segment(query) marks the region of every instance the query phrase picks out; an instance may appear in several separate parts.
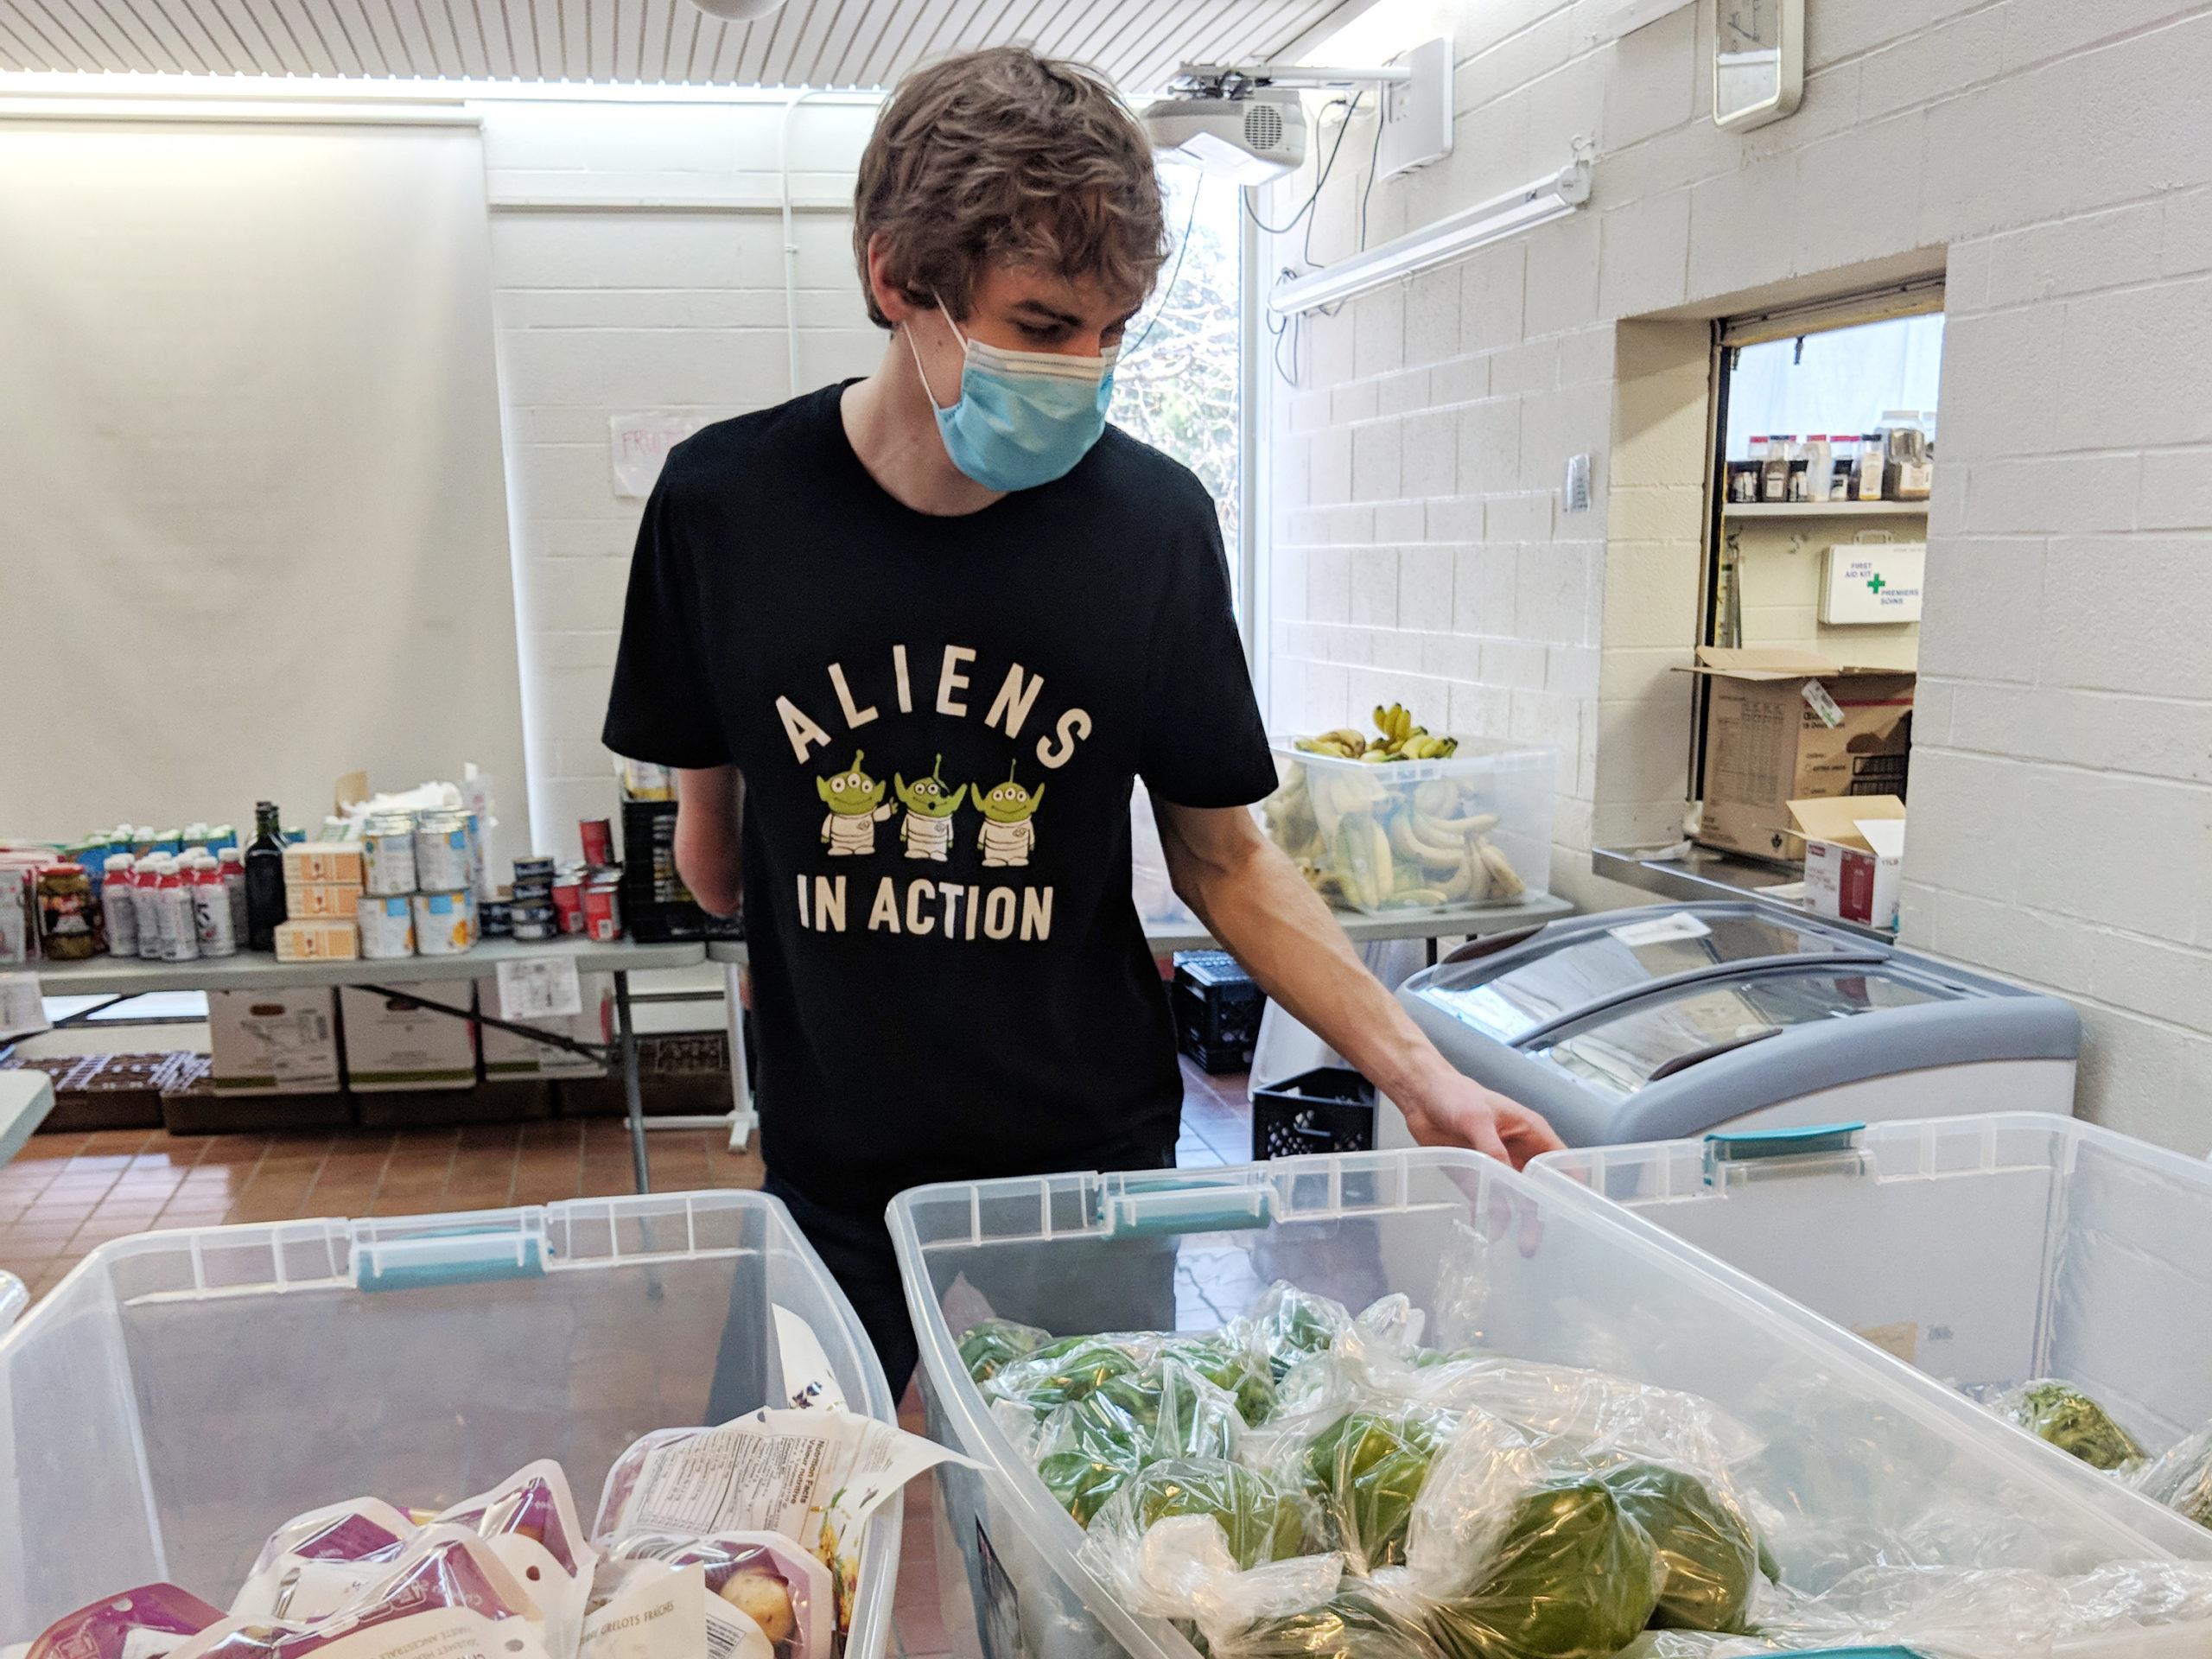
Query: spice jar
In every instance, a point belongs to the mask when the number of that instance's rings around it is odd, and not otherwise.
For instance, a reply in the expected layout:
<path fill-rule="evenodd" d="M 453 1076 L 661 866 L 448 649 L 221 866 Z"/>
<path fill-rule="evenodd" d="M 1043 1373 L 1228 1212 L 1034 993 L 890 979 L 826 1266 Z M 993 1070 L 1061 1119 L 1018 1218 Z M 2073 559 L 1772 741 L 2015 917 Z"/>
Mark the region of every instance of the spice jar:
<path fill-rule="evenodd" d="M 75 862 L 60 862 L 42 868 L 38 875 L 38 896 L 41 950 L 49 960 L 82 960 L 94 955 L 99 914 L 87 872 Z"/>

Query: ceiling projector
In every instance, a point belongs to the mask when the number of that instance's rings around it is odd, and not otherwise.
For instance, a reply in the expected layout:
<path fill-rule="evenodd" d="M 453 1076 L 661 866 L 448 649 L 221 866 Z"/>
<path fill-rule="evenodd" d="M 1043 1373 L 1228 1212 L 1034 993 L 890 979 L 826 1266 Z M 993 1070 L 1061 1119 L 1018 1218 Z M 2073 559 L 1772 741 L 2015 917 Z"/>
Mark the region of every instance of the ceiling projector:
<path fill-rule="evenodd" d="M 785 0 L 691 0 L 701 11 L 728 22 L 749 22 L 770 14 L 785 3 Z"/>
<path fill-rule="evenodd" d="M 1292 172 L 1303 162 L 1306 150 L 1306 121 L 1296 91 L 1217 91 L 1211 87 L 1158 100 L 1146 107 L 1142 119 L 1155 149 L 1161 156 L 1196 163 L 1205 173 L 1246 186 L 1259 186 Z"/>

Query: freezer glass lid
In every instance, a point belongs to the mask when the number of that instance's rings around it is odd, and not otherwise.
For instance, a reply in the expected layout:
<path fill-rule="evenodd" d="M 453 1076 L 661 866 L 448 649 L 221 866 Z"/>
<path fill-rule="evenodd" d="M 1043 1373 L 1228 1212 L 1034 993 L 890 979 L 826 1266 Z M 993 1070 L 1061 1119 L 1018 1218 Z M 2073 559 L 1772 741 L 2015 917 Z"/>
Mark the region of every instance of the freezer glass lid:
<path fill-rule="evenodd" d="M 1592 1017 L 1535 1052 L 1532 1057 L 1566 1073 L 1599 1096 L 1623 1101 L 1644 1085 L 1732 1048 L 1779 1035 L 1792 1027 L 1958 998 L 1961 994 L 1910 980 L 1879 967 L 1869 969 L 1780 969 L 1680 986 Z"/>
<path fill-rule="evenodd" d="M 1853 956 L 1862 952 L 1833 936 L 1801 927 L 1785 918 L 1740 913 L 1707 914 L 1686 909 L 1568 939 L 1532 957 L 1515 952 L 1441 969 L 1420 995 L 1473 1027 L 1501 1041 L 1510 1042 L 1547 1023 L 1656 981 L 1752 959 Z"/>

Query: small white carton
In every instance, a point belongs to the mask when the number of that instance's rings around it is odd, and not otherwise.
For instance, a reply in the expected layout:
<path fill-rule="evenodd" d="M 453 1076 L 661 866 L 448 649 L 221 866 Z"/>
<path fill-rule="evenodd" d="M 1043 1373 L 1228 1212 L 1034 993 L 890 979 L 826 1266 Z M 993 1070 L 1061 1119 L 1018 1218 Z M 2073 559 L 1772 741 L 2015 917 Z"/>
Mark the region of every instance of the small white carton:
<path fill-rule="evenodd" d="M 1886 929 L 1897 927 L 1905 817 L 1904 804 L 1896 797 L 1884 795 L 1793 800 L 1789 804 L 1795 824 L 1792 833 L 1804 838 L 1806 899 L 1815 913 Z"/>

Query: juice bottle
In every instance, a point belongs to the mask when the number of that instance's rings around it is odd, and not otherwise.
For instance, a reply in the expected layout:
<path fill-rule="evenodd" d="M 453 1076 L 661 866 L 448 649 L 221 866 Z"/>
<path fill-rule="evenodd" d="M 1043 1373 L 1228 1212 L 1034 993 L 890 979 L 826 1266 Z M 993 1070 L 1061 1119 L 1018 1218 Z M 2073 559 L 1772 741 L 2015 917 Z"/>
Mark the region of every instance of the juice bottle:
<path fill-rule="evenodd" d="M 176 855 L 163 856 L 160 886 L 160 920 L 162 960 L 168 962 L 195 960 L 200 957 L 197 927 L 192 900 L 192 891 Z"/>
<path fill-rule="evenodd" d="M 159 854 L 149 853 L 138 856 L 133 871 L 132 898 L 137 925 L 137 955 L 141 960 L 162 960 Z"/>
<path fill-rule="evenodd" d="M 101 892 L 109 954 L 118 957 L 136 957 L 139 950 L 137 921 L 135 860 L 129 854 L 111 854 L 105 861 L 104 880 Z"/>
<path fill-rule="evenodd" d="M 234 942 L 243 941 L 249 937 L 249 919 L 246 896 L 245 857 L 244 849 L 237 845 L 234 838 L 221 849 L 219 857 L 219 869 L 232 916 L 232 936 Z"/>
<path fill-rule="evenodd" d="M 217 858 L 203 852 L 195 861 L 191 878 L 192 903 L 200 955 L 209 957 L 223 957 L 237 954 L 238 944 L 232 924 L 232 909 Z"/>

